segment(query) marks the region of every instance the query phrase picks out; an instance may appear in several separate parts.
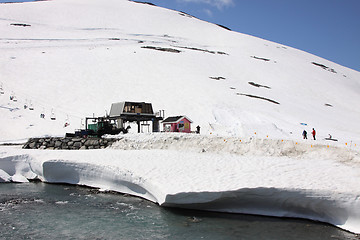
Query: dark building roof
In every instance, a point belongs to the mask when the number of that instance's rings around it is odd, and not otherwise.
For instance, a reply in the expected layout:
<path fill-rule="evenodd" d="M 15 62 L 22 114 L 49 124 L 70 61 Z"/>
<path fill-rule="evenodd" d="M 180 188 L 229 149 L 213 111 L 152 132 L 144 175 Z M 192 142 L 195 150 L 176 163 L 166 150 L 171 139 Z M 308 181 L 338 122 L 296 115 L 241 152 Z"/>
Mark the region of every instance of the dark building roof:
<path fill-rule="evenodd" d="M 139 102 L 120 102 L 116 103 L 113 103 L 111 106 L 110 113 L 110 117 L 115 117 L 120 116 L 123 114 L 134 114 L 138 115 L 141 114 L 154 115 L 151 103 Z"/>
<path fill-rule="evenodd" d="M 174 116 L 166 118 L 163 122 L 162 120 L 162 123 L 175 123 L 179 121 L 184 118 L 185 118 L 191 122 L 192 122 L 188 117 L 184 116 Z"/>

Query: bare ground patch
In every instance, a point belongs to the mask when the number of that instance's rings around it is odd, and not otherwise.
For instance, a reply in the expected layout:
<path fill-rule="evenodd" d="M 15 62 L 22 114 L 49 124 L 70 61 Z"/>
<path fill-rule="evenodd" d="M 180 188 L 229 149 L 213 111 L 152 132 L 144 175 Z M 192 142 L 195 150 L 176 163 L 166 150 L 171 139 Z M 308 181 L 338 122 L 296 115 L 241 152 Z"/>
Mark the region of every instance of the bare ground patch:
<path fill-rule="evenodd" d="M 329 68 L 328 66 L 318 63 L 314 62 L 311 63 L 314 65 L 320 67 L 325 70 L 329 71 L 333 73 L 337 73 L 333 68 Z"/>
<path fill-rule="evenodd" d="M 156 50 L 166 52 L 176 53 L 180 53 L 181 51 L 176 49 L 170 48 L 157 47 L 151 46 L 142 46 L 141 48 Z"/>
<path fill-rule="evenodd" d="M 259 84 L 252 82 L 247 82 L 251 85 L 259 88 L 261 87 L 269 89 L 271 89 L 271 87 L 264 85 Z"/>
<path fill-rule="evenodd" d="M 255 56 L 252 56 L 250 57 L 258 60 L 262 60 L 267 62 L 271 60 L 269 59 Z"/>
<path fill-rule="evenodd" d="M 267 98 L 259 96 L 251 95 L 249 94 L 237 93 L 237 95 L 245 96 L 253 98 L 255 98 L 268 101 L 275 104 L 280 104 L 280 103 L 274 100 Z"/>

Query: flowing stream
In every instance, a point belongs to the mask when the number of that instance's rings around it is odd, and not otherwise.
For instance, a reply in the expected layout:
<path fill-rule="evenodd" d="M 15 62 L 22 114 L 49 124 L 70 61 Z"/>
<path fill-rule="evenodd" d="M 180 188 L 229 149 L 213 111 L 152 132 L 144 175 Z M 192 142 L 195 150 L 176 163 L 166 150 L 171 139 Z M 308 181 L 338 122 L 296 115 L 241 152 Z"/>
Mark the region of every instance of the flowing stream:
<path fill-rule="evenodd" d="M 131 196 L 113 193 L 102 193 L 96 190 L 77 186 L 40 183 L 32 183 L 16 184 L 0 184 L 0 239 L 232 239 L 257 240 L 264 239 L 268 240 L 309 239 L 315 240 L 334 239 L 344 239 L 359 240 L 360 236 L 352 234 L 335 227 L 326 224 L 304 220 L 255 216 L 249 215 L 217 213 L 179 209 L 162 208 L 152 202 Z"/>

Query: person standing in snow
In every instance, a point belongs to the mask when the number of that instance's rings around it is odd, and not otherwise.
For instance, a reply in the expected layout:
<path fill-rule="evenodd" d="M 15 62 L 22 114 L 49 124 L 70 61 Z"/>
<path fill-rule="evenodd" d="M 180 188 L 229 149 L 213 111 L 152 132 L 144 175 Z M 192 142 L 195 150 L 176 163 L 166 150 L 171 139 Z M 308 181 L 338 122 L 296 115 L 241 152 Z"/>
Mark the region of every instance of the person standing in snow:
<path fill-rule="evenodd" d="M 195 128 L 197 129 L 196 133 L 199 134 L 200 134 L 200 126 L 199 125 Z"/>
<path fill-rule="evenodd" d="M 316 135 L 316 132 L 314 128 L 312 128 L 312 135 L 314 140 L 316 140 L 316 136 L 315 138 Z"/>
<path fill-rule="evenodd" d="M 307 131 L 305 129 L 302 134 L 303 135 L 303 139 L 307 139 Z"/>

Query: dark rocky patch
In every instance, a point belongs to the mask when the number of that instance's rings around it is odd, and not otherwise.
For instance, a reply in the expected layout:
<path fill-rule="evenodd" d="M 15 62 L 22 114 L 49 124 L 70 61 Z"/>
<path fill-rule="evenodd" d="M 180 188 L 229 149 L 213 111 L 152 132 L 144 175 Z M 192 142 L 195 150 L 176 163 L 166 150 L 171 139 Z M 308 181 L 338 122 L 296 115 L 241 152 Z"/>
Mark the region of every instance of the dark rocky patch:
<path fill-rule="evenodd" d="M 323 68 L 325 70 L 329 71 L 333 73 L 337 73 L 334 69 L 330 68 L 325 65 L 319 63 L 313 62 L 311 63 L 314 64 L 316 66 Z"/>
<path fill-rule="evenodd" d="M 9 25 L 16 26 L 25 27 L 29 27 L 32 25 L 28 24 L 23 24 L 17 23 L 13 23 Z"/>
<path fill-rule="evenodd" d="M 232 31 L 231 29 L 225 26 L 219 24 L 215 24 L 218 26 L 227 30 Z"/>
<path fill-rule="evenodd" d="M 326 70 L 327 68 L 328 70 L 328 67 L 322 64 L 314 62 L 311 63 L 322 68 Z"/>
<path fill-rule="evenodd" d="M 219 80 L 225 80 L 226 78 L 219 76 L 221 77 L 209 77 L 210 79 Z"/>
<path fill-rule="evenodd" d="M 258 57 L 256 56 L 250 56 L 253 58 L 258 60 L 262 60 L 268 62 L 266 61 L 270 61 L 270 59 Z"/>
<path fill-rule="evenodd" d="M 259 88 L 261 87 L 269 89 L 271 89 L 271 87 L 265 85 L 261 85 L 253 82 L 247 82 L 251 85 Z"/>
<path fill-rule="evenodd" d="M 216 53 L 215 51 L 211 51 L 209 50 L 196 48 L 190 47 L 186 47 L 176 46 L 179 48 L 188 49 L 189 50 L 200 51 L 209 53 L 213 54 L 217 54 Z"/>
<path fill-rule="evenodd" d="M 143 2 L 131 0 L 132 2 L 136 3 L 145 4 L 153 6 L 157 6 L 156 5 L 150 2 Z"/>
<path fill-rule="evenodd" d="M 176 49 L 170 48 L 157 47 L 151 46 L 142 46 L 141 48 L 151 49 L 161 51 L 175 53 L 180 53 L 181 51 Z"/>
<path fill-rule="evenodd" d="M 249 97 L 254 98 L 265 100 L 275 104 L 280 104 L 280 103 L 274 100 L 258 96 L 248 94 L 238 93 L 236 94 L 238 95 L 245 96 Z"/>
<path fill-rule="evenodd" d="M 203 49 L 202 49 L 191 47 L 175 46 L 178 48 L 188 49 L 189 50 L 200 51 L 213 54 L 228 55 L 227 53 L 219 51 L 214 51 Z"/>
<path fill-rule="evenodd" d="M 179 15 L 191 18 L 193 18 L 195 17 L 191 15 L 181 11 L 180 10 Z"/>
<path fill-rule="evenodd" d="M 39 149 L 58 150 L 62 150 L 97 149 L 102 149 L 112 145 L 112 144 L 120 139 L 108 138 L 85 138 L 73 137 L 75 138 L 67 137 L 62 138 L 60 137 L 48 137 L 46 138 L 30 138 L 27 143 L 23 144 L 23 149 Z"/>
<path fill-rule="evenodd" d="M 325 106 L 329 107 L 333 107 L 333 105 L 327 103 L 323 105 L 325 105 Z"/>

